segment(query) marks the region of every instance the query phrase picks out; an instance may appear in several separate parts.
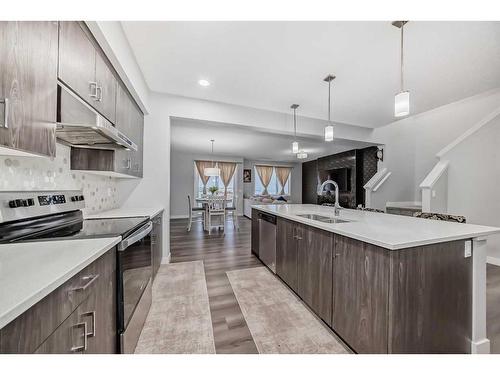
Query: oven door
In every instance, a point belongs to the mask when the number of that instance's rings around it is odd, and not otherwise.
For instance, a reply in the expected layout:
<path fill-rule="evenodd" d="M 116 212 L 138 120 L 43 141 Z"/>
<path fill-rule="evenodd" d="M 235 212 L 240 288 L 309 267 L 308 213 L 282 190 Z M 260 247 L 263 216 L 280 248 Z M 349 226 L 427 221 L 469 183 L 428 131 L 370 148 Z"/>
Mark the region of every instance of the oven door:
<path fill-rule="evenodd" d="M 151 237 L 152 223 L 150 221 L 122 241 L 118 246 L 118 332 L 120 336 L 120 347 L 122 353 L 133 353 L 150 307 L 151 303 L 152 256 Z"/>

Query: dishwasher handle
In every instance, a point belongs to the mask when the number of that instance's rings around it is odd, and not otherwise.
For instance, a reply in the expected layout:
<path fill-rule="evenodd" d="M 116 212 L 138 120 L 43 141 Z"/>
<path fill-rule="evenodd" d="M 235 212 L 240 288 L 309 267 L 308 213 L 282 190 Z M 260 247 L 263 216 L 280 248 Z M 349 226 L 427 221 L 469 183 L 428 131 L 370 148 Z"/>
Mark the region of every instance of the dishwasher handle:
<path fill-rule="evenodd" d="M 275 215 L 259 212 L 258 215 L 258 219 L 261 220 L 268 222 L 274 225 L 276 225 L 276 223 L 277 219 Z"/>

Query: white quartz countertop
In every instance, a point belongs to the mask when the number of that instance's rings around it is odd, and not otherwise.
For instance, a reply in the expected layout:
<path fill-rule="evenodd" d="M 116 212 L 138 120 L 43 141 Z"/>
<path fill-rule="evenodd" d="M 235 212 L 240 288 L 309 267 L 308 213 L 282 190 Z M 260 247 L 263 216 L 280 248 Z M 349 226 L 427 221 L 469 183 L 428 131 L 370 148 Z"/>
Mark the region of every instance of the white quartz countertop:
<path fill-rule="evenodd" d="M 0 329 L 45 297 L 121 241 L 121 237 L 107 238 L 35 242 L 30 242 L 15 244 L 0 244 Z"/>
<path fill-rule="evenodd" d="M 164 210 L 164 208 L 160 206 L 155 207 L 135 208 L 118 208 L 105 211 L 93 214 L 85 215 L 85 219 L 97 219 L 110 218 L 133 217 L 147 217 L 152 218 Z"/>
<path fill-rule="evenodd" d="M 334 217 L 334 209 L 330 207 L 306 204 L 287 204 L 285 205 L 253 205 L 252 207 L 271 214 L 315 227 L 389 249 L 394 250 L 462 239 L 467 239 L 486 236 L 500 233 L 500 228 L 468 224 L 448 222 L 397 215 L 348 209 L 341 209 L 339 218 L 350 222 L 331 224 L 300 217 L 299 214 L 315 214 Z"/>

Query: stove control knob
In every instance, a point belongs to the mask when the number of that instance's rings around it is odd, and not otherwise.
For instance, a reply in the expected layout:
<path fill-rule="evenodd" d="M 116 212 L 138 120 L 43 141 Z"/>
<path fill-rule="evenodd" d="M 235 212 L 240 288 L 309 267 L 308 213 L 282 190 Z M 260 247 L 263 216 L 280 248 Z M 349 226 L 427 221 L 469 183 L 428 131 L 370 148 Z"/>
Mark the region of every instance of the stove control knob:
<path fill-rule="evenodd" d="M 30 199 L 27 199 L 28 206 L 34 206 L 35 204 L 35 202 L 33 198 L 28 198 Z"/>
<path fill-rule="evenodd" d="M 28 205 L 26 200 L 20 199 L 14 199 L 16 200 L 9 201 L 9 207 L 14 208 L 26 206 Z"/>
<path fill-rule="evenodd" d="M 83 201 L 84 200 L 84 196 L 82 195 L 81 194 L 78 198 L 79 201 Z"/>
<path fill-rule="evenodd" d="M 24 199 L 26 200 L 22 200 L 22 206 L 24 207 L 28 207 L 29 203 L 28 205 L 28 200 Z"/>
<path fill-rule="evenodd" d="M 78 196 L 72 196 L 71 199 L 72 202 L 78 201 Z"/>

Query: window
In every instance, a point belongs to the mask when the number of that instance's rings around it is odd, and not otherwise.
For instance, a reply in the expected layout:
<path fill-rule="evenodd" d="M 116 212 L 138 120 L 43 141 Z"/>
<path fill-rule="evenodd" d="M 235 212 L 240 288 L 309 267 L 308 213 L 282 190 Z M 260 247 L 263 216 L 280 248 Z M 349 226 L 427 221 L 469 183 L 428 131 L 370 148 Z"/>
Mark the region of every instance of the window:
<path fill-rule="evenodd" d="M 280 194 L 281 190 L 281 186 L 275 172 L 274 167 L 270 182 L 268 186 L 268 193 L 272 195 L 276 195 Z M 255 194 L 258 195 L 263 194 L 264 190 L 264 186 L 262 184 L 257 172 L 256 168 L 254 166 Z M 290 195 L 290 188 L 291 172 L 285 185 L 284 190 L 285 195 Z"/>
<path fill-rule="evenodd" d="M 209 189 L 212 185 L 218 187 L 218 192 L 222 194 L 224 191 L 224 185 L 220 177 L 210 177 L 207 183 L 206 188 L 206 192 L 209 193 Z M 195 177 L 195 196 L 198 197 L 202 196 L 203 192 L 203 184 L 195 165 L 194 167 Z M 235 176 L 237 176 L 237 172 L 238 166 L 237 166 L 235 171 L 233 177 L 228 185 L 227 190 L 228 198 L 231 198 L 235 190 Z"/>

